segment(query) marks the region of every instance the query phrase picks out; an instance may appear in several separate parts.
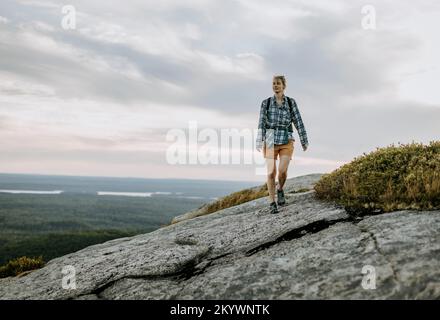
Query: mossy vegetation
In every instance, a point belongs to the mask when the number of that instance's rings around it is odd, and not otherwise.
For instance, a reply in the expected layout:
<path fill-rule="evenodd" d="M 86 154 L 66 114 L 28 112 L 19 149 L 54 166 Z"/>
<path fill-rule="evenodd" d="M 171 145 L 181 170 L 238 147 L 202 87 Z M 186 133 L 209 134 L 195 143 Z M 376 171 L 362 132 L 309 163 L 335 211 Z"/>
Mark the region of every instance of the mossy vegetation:
<path fill-rule="evenodd" d="M 358 157 L 329 174 L 324 175 L 317 183 L 314 188 L 318 198 L 333 201 L 342 205 L 351 213 L 370 211 L 386 212 L 404 209 L 422 209 L 427 210 L 440 208 L 440 141 L 432 141 L 427 145 L 416 143 L 393 145 L 383 148 L 378 148 L 372 152 Z"/>
<path fill-rule="evenodd" d="M 45 265 L 42 256 L 40 256 L 35 258 L 31 258 L 24 256 L 9 261 L 6 265 L 0 267 L 0 278 L 3 278 L 11 276 L 16 276 L 21 274 L 25 272 L 41 268 Z"/>

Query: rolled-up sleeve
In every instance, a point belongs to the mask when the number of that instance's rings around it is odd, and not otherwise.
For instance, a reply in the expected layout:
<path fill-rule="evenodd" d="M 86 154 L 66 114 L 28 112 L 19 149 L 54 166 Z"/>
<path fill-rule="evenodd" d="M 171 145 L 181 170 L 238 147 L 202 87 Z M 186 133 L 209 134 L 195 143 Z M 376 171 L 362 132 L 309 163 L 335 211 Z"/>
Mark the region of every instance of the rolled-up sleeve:
<path fill-rule="evenodd" d="M 256 148 L 262 148 L 266 133 L 266 128 L 267 116 L 265 111 L 266 109 L 266 100 L 263 100 L 261 104 L 258 125 L 257 137 L 256 142 Z"/>

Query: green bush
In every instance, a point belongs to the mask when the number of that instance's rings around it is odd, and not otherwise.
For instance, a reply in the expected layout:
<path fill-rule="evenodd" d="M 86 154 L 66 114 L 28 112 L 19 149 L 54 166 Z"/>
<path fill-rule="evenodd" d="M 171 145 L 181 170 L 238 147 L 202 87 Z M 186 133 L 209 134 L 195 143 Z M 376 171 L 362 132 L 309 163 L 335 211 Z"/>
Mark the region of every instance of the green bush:
<path fill-rule="evenodd" d="M 356 158 L 351 162 L 342 166 L 331 173 L 323 176 L 314 187 L 318 198 L 326 200 L 332 200 L 344 206 L 350 213 L 370 211 L 386 212 L 404 209 L 440 209 L 440 141 L 433 141 L 428 145 L 417 143 L 393 145 L 383 148 L 378 148 L 374 151 Z"/>
<path fill-rule="evenodd" d="M 9 261 L 6 265 L 0 267 L 0 278 L 3 278 L 11 276 L 15 276 L 27 271 L 38 269 L 44 266 L 44 262 L 41 256 L 35 258 L 31 258 L 24 256 Z"/>

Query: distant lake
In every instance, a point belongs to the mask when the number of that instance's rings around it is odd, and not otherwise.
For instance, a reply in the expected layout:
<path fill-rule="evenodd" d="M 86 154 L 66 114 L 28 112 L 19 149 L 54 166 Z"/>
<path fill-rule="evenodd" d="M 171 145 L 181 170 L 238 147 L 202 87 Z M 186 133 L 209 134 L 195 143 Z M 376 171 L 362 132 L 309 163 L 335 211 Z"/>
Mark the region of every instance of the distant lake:
<path fill-rule="evenodd" d="M 98 191 L 95 193 L 99 196 L 117 196 L 140 197 L 150 197 L 160 195 L 173 195 L 173 193 L 171 192 L 124 192 L 102 191 Z M 59 190 L 48 191 L 28 190 L 14 190 L 0 189 L 0 193 L 13 194 L 42 194 L 40 195 L 49 194 L 61 194 L 65 191 Z M 197 199 L 204 199 L 204 197 L 196 196 L 182 196 L 183 192 L 175 192 L 176 198 Z M 219 197 L 211 197 L 205 199 L 216 199 Z"/>
<path fill-rule="evenodd" d="M 0 189 L 0 193 L 4 193 L 19 194 L 60 194 L 64 191 L 61 190 L 47 191 L 27 190 L 4 190 Z"/>
<path fill-rule="evenodd" d="M 177 199 L 199 199 L 213 200 L 239 190 L 257 185 L 254 181 L 228 181 L 206 180 L 178 179 L 155 179 L 133 178 L 101 177 L 67 176 L 43 175 L 13 174 L 0 174 L 0 193 L 19 194 L 93 194 L 103 196 L 151 197 L 171 197 Z"/>

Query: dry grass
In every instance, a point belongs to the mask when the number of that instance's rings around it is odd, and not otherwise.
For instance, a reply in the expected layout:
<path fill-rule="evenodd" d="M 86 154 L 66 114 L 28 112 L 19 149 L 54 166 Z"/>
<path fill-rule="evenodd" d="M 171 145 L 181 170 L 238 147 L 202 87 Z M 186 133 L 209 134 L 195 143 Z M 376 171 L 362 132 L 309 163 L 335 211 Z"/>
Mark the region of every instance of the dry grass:
<path fill-rule="evenodd" d="M 250 201 L 270 195 L 268 193 L 267 183 L 265 184 L 258 189 L 247 189 L 235 192 L 216 201 L 212 203 L 204 205 L 199 208 L 199 212 L 198 216 L 203 215 L 209 214 L 220 210 L 228 208 Z M 290 193 L 299 193 L 309 191 L 311 189 L 304 188 L 289 192 Z"/>
<path fill-rule="evenodd" d="M 208 214 L 214 212 L 240 204 L 257 199 L 268 195 L 267 183 L 262 186 L 256 190 L 251 189 L 247 189 L 236 192 L 233 193 L 220 199 L 219 200 L 207 205 L 204 209 L 204 214 Z"/>
<path fill-rule="evenodd" d="M 204 204 L 195 210 L 191 212 L 193 214 L 188 216 L 185 220 L 200 216 L 201 216 L 216 212 L 220 210 L 228 208 L 247 202 L 260 198 L 268 196 L 268 192 L 267 183 L 257 188 L 250 188 L 235 192 L 218 200 L 211 203 Z M 288 192 L 289 194 L 296 193 L 302 193 L 311 190 L 307 188 L 302 188 L 300 189 Z M 180 222 L 182 220 L 174 220 L 169 223 L 161 226 L 164 227 Z"/>

